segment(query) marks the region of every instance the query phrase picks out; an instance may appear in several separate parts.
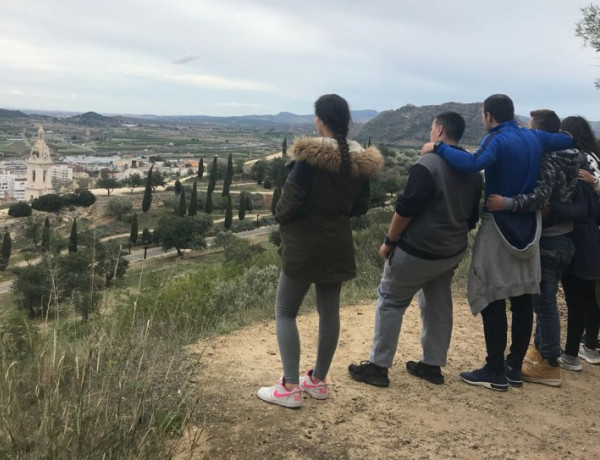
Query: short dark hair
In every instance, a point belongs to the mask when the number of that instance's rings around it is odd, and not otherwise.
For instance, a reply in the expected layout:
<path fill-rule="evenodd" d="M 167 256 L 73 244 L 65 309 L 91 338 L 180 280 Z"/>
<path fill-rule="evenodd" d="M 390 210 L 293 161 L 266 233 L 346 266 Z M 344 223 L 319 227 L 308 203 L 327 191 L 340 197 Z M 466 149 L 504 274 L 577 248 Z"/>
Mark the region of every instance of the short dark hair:
<path fill-rule="evenodd" d="M 461 115 L 456 112 L 452 111 L 447 111 L 439 114 L 435 117 L 434 122 L 436 124 L 442 126 L 448 138 L 449 138 L 457 142 L 461 139 L 464 133 L 466 124 L 464 119 Z"/>
<path fill-rule="evenodd" d="M 559 117 L 554 111 L 547 109 L 532 110 L 530 114 L 532 121 L 532 127 L 543 131 L 552 133 L 556 133 L 560 130 L 561 126 L 561 122 Z"/>
<path fill-rule="evenodd" d="M 503 123 L 514 119 L 514 105 L 512 100 L 507 96 L 503 94 L 495 94 L 488 97 L 484 102 L 483 109 L 484 113 L 488 113 L 491 114 L 495 121 L 499 123 Z"/>
<path fill-rule="evenodd" d="M 585 118 L 578 116 L 569 116 L 562 121 L 561 129 L 571 134 L 575 141 L 575 145 L 580 149 L 587 152 L 592 152 L 600 156 L 600 149 L 595 135 L 590 125 Z"/>

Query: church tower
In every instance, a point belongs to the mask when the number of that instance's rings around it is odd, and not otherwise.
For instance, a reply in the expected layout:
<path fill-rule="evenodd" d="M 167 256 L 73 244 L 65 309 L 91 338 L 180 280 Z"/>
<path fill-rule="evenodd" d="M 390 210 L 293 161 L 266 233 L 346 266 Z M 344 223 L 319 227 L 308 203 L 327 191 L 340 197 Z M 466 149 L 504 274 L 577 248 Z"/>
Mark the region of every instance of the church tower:
<path fill-rule="evenodd" d="M 27 177 L 25 195 L 26 200 L 30 201 L 43 195 L 48 194 L 55 193 L 51 183 L 52 175 L 52 168 L 53 164 L 50 155 L 50 150 L 44 139 L 44 131 L 41 125 L 38 131 L 38 138 L 32 148 L 26 163 L 27 165 Z"/>

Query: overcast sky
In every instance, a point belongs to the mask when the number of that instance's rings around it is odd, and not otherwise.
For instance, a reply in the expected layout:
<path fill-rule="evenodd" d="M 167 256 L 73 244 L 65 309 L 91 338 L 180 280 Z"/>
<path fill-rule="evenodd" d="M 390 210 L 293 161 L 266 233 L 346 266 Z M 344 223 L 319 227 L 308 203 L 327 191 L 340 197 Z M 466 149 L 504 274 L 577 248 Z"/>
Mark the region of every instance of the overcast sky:
<path fill-rule="evenodd" d="M 314 100 L 323 93 L 335 92 L 348 99 L 352 109 L 393 110 L 409 103 L 420 106 L 448 102 L 480 102 L 493 93 L 507 93 L 515 102 L 517 113 L 527 115 L 534 108 L 552 108 L 562 117 L 579 113 L 591 120 L 600 120 L 600 93 L 593 84 L 600 75 L 600 55 L 582 45 L 582 40 L 574 36 L 575 24 L 581 17 L 580 8 L 589 4 L 591 0 L 507 0 L 496 2 L 477 0 L 258 0 L 0 0 L 0 107 L 128 114 L 195 114 L 218 115 L 271 114 L 286 111 L 302 114 L 312 113 Z"/>

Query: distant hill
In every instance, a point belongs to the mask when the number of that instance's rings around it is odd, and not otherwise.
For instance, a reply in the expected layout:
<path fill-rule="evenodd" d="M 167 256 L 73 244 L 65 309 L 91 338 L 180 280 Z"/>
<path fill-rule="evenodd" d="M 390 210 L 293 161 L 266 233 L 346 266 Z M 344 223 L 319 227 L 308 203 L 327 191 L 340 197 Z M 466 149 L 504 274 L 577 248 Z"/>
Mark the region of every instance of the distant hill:
<path fill-rule="evenodd" d="M 66 122 L 71 122 L 85 126 L 94 127 L 105 127 L 118 126 L 120 123 L 120 121 L 114 118 L 101 115 L 95 112 L 90 111 L 83 114 L 74 116 L 64 119 Z"/>
<path fill-rule="evenodd" d="M 485 133 L 481 119 L 482 103 L 461 103 L 449 102 L 439 105 L 432 105 L 419 107 L 409 104 L 399 109 L 382 112 L 363 126 L 355 136 L 358 141 L 365 142 L 371 137 L 371 142 L 392 145 L 418 146 L 428 141 L 432 121 L 436 114 L 445 111 L 454 111 L 462 115 L 465 119 L 467 127 L 461 143 L 465 145 L 477 145 Z"/>
<path fill-rule="evenodd" d="M 137 116 L 138 119 L 142 119 L 163 122 L 170 122 L 190 124 L 206 123 L 221 124 L 233 124 L 253 126 L 297 125 L 314 124 L 314 114 L 306 115 L 299 115 L 289 112 L 282 112 L 275 115 L 252 115 L 221 117 L 215 116 L 196 115 L 182 116 L 166 116 L 144 115 Z M 374 110 L 360 110 L 351 112 L 354 123 L 364 123 L 377 116 L 378 112 Z"/>
<path fill-rule="evenodd" d="M 0 118 L 26 118 L 29 116 L 28 115 L 20 111 L 14 110 L 0 109 Z"/>

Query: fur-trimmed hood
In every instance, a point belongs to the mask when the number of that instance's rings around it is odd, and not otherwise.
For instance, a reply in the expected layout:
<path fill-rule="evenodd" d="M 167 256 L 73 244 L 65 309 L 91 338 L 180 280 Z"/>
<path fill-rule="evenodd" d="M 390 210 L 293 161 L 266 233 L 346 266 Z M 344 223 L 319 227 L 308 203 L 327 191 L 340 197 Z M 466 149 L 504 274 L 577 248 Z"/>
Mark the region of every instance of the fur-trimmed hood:
<path fill-rule="evenodd" d="M 300 161 L 305 161 L 310 165 L 314 167 L 327 170 L 334 173 L 340 171 L 341 158 L 341 154 L 338 148 L 337 141 L 331 138 L 319 138 L 303 137 L 296 140 L 290 148 L 290 156 L 293 160 Z M 384 163 L 383 157 L 377 147 L 371 146 L 365 149 L 356 141 L 348 140 L 348 144 L 350 153 L 350 160 L 352 175 L 356 177 L 368 177 L 373 175 L 381 169 Z"/>

